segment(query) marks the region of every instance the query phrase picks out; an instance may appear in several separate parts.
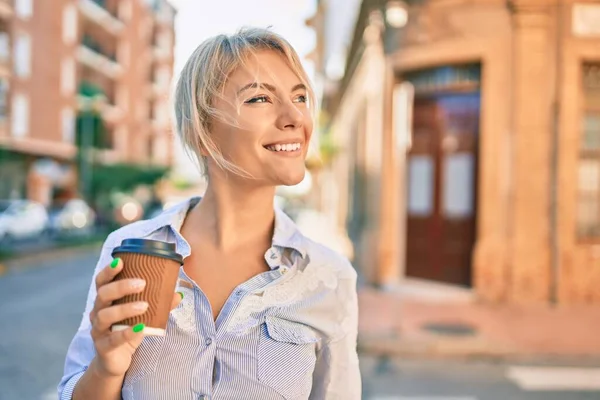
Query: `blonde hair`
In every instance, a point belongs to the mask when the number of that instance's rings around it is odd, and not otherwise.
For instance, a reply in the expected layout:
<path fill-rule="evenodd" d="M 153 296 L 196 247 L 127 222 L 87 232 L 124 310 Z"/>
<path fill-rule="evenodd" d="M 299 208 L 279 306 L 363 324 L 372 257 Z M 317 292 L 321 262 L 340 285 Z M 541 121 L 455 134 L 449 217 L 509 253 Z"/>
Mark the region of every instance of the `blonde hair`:
<path fill-rule="evenodd" d="M 250 176 L 248 173 L 226 159 L 210 136 L 211 121 L 215 118 L 227 123 L 235 125 L 236 121 L 228 119 L 226 115 L 214 107 L 214 100 L 219 97 L 223 99 L 223 90 L 227 79 L 234 70 L 246 64 L 249 57 L 262 50 L 271 50 L 279 53 L 302 82 L 307 88 L 309 103 L 313 117 L 315 108 L 314 94 L 307 75 L 301 64 L 299 56 L 289 43 L 281 36 L 267 29 L 255 28 L 244 28 L 232 35 L 219 35 L 206 40 L 198 46 L 186 63 L 177 82 L 174 101 L 177 132 L 189 156 L 196 161 L 202 173 L 207 174 L 207 157 L 201 155 L 202 148 L 222 169 L 244 176 Z"/>

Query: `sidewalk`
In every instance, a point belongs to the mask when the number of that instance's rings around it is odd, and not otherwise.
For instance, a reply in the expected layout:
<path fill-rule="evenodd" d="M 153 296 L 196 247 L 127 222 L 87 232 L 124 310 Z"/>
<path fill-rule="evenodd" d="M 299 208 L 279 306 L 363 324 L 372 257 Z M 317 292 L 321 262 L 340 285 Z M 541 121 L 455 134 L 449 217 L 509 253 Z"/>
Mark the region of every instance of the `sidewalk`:
<path fill-rule="evenodd" d="M 600 360 L 600 308 L 596 306 L 562 308 L 504 305 L 491 305 L 477 303 L 468 291 L 414 280 L 388 292 L 365 288 L 359 291 L 360 316 L 359 327 L 359 350 L 369 353 L 407 356 L 456 357 L 486 357 L 502 359 L 559 358 L 567 360 L 585 358 L 595 361 Z"/>

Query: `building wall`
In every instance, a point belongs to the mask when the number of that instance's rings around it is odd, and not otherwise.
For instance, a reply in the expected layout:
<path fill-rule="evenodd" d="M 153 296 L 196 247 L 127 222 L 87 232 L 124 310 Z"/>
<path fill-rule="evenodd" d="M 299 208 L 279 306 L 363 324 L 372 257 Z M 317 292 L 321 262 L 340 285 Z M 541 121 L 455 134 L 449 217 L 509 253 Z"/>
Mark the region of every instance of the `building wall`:
<path fill-rule="evenodd" d="M 25 16 L 16 6 L 1 13 L 2 29 L 9 31 L 11 38 L 10 89 L 9 118 L 0 131 L 0 146 L 37 157 L 50 157 L 67 162 L 75 156 L 75 117 L 82 106 L 76 94 L 80 83 L 86 81 L 100 87 L 106 95 L 107 101 L 100 109 L 113 148 L 100 153 L 100 161 L 148 163 L 171 165 L 172 137 L 169 118 L 170 108 L 168 101 L 173 68 L 175 10 L 164 0 L 107 0 L 99 5 L 93 0 L 32 0 L 31 14 Z M 25 55 L 21 50 L 23 38 L 28 38 L 29 48 Z M 152 42 L 156 30 L 167 39 Z M 90 39 L 100 50 L 90 50 Z M 23 73 L 22 57 L 29 60 Z M 156 69 L 161 69 L 160 79 L 156 79 Z M 158 110 L 151 114 L 152 107 Z"/>
<path fill-rule="evenodd" d="M 562 37 L 560 44 L 563 50 L 560 65 L 561 69 L 559 137 L 560 155 L 558 188 L 558 203 L 559 207 L 558 230 L 559 255 L 558 264 L 559 271 L 558 298 L 561 303 L 600 303 L 600 240 L 578 240 L 576 233 L 577 229 L 577 193 L 579 162 L 578 156 L 581 140 L 583 99 L 582 82 L 582 62 L 600 62 L 600 37 L 587 37 L 575 35 L 571 13 L 567 12 L 562 15 Z M 578 4 L 599 4 L 596 2 L 582 2 Z M 576 4 L 570 0 L 567 4 Z"/>
<path fill-rule="evenodd" d="M 397 32 L 398 50 L 386 58 L 398 77 L 409 71 L 461 63 L 482 63 L 478 190 L 477 199 L 477 237 L 472 268 L 474 289 L 480 299 L 497 302 L 528 303 L 587 303 L 600 301 L 600 240 L 581 241 L 577 237 L 577 196 L 582 113 L 582 65 L 584 61 L 600 61 L 600 37 L 580 37 L 574 34 L 572 4 L 598 4 L 590 1 L 564 1 L 557 10 L 556 3 L 539 0 L 489 0 L 476 2 L 456 0 L 431 0 L 411 7 L 409 25 Z M 393 251 L 388 235 L 399 234 L 384 216 L 394 222 L 398 212 L 393 188 L 400 176 L 392 170 L 398 165 L 393 159 L 392 115 L 384 104 L 381 125 L 368 134 L 382 137 L 379 199 L 382 211 L 373 235 L 377 240 L 367 246 L 371 254 L 378 254 L 377 274 L 371 281 L 380 282 L 394 276 L 393 267 L 400 271 L 401 256 Z M 338 134 L 344 140 L 351 117 L 364 95 L 359 88 L 370 86 L 366 75 L 359 66 L 345 92 L 335 117 Z M 351 159 L 345 154 L 338 160 L 339 180 L 350 181 L 343 173 Z M 373 60 L 373 53 L 365 52 L 361 63 L 366 65 Z M 388 86 L 384 91 L 388 104 L 391 90 Z M 337 211 L 344 216 L 348 214 L 343 205 Z M 380 82 L 385 82 L 385 74 L 380 74 Z M 553 140 L 558 140 L 555 155 Z M 396 85 L 401 79 L 386 85 Z"/>

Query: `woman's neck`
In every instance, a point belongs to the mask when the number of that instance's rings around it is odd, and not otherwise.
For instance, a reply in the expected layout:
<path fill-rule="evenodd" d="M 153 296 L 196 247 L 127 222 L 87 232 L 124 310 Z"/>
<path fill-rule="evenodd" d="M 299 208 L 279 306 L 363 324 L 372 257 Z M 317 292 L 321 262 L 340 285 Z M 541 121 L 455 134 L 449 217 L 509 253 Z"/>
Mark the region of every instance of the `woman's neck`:
<path fill-rule="evenodd" d="M 273 205 L 275 188 L 271 187 L 251 187 L 239 185 L 232 185 L 231 182 L 223 183 L 216 181 L 209 184 L 201 201 L 190 213 L 186 221 L 186 230 L 206 244 L 219 250 L 228 251 L 253 243 L 257 244 L 271 242 L 274 226 L 274 209 Z"/>

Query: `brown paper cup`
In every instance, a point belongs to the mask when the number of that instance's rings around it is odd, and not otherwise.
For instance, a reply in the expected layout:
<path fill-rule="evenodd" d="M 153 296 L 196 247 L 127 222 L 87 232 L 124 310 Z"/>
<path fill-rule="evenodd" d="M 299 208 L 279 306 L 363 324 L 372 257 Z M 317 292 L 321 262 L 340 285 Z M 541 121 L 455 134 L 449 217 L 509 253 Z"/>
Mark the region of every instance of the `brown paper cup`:
<path fill-rule="evenodd" d="M 149 242 L 139 243 L 140 239 L 136 239 L 139 247 L 122 246 L 113 251 L 113 257 L 121 257 L 123 264 L 123 270 L 116 276 L 115 280 L 136 278 L 146 280 L 146 285 L 143 291 L 139 293 L 128 295 L 112 303 L 115 304 L 123 304 L 133 302 L 144 301 L 149 304 L 148 310 L 143 314 L 122 320 L 111 327 L 112 331 L 117 331 L 129 328 L 140 323 L 145 323 L 144 334 L 163 336 L 165 332 L 172 303 L 177 284 L 181 262 L 175 257 L 167 258 L 165 252 L 157 252 L 148 247 Z M 150 245 L 159 244 L 164 242 L 151 241 Z"/>

